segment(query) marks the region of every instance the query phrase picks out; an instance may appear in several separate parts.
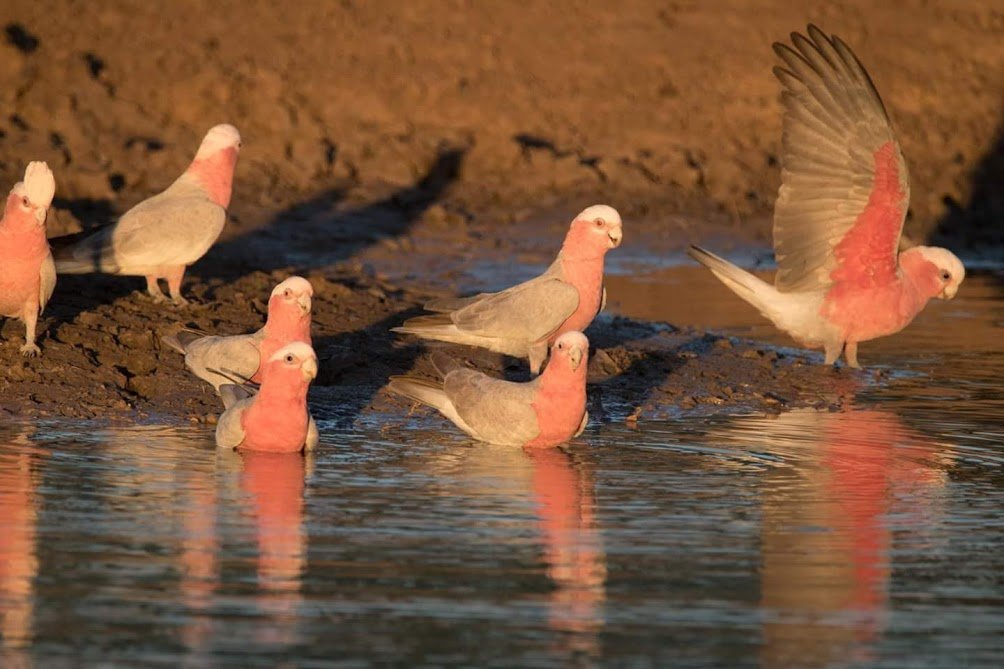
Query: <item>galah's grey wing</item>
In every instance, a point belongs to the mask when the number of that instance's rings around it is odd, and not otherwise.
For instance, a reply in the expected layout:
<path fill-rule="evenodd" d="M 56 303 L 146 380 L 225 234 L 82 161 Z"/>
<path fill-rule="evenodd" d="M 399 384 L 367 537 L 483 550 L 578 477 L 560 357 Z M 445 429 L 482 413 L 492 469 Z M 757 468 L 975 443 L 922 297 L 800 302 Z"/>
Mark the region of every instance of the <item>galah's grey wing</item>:
<path fill-rule="evenodd" d="M 500 444 L 524 444 L 539 435 L 539 429 L 536 413 L 532 405 L 538 385 L 537 381 L 526 383 L 515 383 L 490 377 L 473 369 L 457 369 L 448 373 L 444 381 L 443 390 L 455 408 L 457 413 L 483 440 Z"/>
<path fill-rule="evenodd" d="M 227 212 L 222 207 L 200 195 L 166 197 L 166 193 L 138 205 L 125 214 L 111 232 L 107 246 L 102 249 L 103 253 L 110 254 L 113 261 L 124 267 L 141 267 L 188 264 L 198 259 L 216 239 L 224 226 Z"/>
<path fill-rule="evenodd" d="M 216 386 L 226 383 L 244 382 L 250 380 L 260 367 L 259 340 L 257 334 L 226 336 L 212 336 L 195 339 L 185 346 L 185 363 L 196 376 Z"/>
<path fill-rule="evenodd" d="M 39 309 L 40 314 L 42 312 L 54 292 L 57 276 L 54 261 L 50 252 L 43 260 L 40 269 Z"/>
<path fill-rule="evenodd" d="M 309 421 L 307 434 L 305 444 L 305 449 L 308 451 L 312 451 L 316 449 L 319 443 L 319 431 L 315 419 L 311 416 L 309 416 Z"/>
<path fill-rule="evenodd" d="M 895 279 L 898 243 L 909 200 L 908 172 L 882 102 L 864 67 L 840 38 L 830 38 L 810 24 L 807 37 L 792 34 L 793 48 L 777 43 L 773 48 L 784 64 L 773 69 L 783 86 L 784 119 L 783 123 L 782 182 L 775 208 L 773 235 L 778 268 L 774 285 L 783 292 L 824 290 L 836 281 L 865 279 L 879 283 Z"/>
<path fill-rule="evenodd" d="M 246 436 L 241 422 L 244 411 L 251 406 L 253 399 L 246 390 L 239 386 L 229 384 L 220 387 L 220 394 L 226 408 L 218 420 L 215 434 L 217 446 L 221 448 L 235 448 L 241 444 Z"/>
<path fill-rule="evenodd" d="M 557 278 L 542 276 L 471 303 L 450 316 L 457 329 L 474 334 L 498 338 L 523 340 L 533 342 L 549 337 L 575 312 L 579 302 L 578 292 L 575 287 Z"/>
<path fill-rule="evenodd" d="M 447 313 L 459 310 L 476 302 L 494 295 L 494 293 L 481 293 L 476 295 L 465 297 L 457 297 L 443 298 L 432 300 L 424 304 L 423 308 L 427 311 L 438 313 Z"/>

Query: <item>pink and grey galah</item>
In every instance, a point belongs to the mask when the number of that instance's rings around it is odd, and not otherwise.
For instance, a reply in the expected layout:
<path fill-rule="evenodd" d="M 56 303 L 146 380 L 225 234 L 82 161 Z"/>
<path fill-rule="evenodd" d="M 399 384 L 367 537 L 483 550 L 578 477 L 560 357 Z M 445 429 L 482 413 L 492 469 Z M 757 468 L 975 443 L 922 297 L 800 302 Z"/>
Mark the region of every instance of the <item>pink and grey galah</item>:
<path fill-rule="evenodd" d="M 159 279 L 166 280 L 172 301 L 179 306 L 187 302 L 181 294 L 181 285 L 186 268 L 202 257 L 216 241 L 224 227 L 232 190 L 233 177 L 241 142 L 240 134 L 231 124 L 221 124 L 210 129 L 203 140 L 193 161 L 184 173 L 164 191 L 139 203 L 128 211 L 115 223 L 62 248 L 57 247 L 56 268 L 59 273 L 102 273 L 145 277 L 149 295 L 158 303 L 166 300 L 158 284 Z"/>
<path fill-rule="evenodd" d="M 582 332 L 570 331 L 559 336 L 552 347 L 551 354 L 543 373 L 529 382 L 521 383 L 497 379 L 462 365 L 444 355 L 433 354 L 433 363 L 442 380 L 436 381 L 406 376 L 393 377 L 387 387 L 389 391 L 435 408 L 467 434 L 479 440 L 495 444 L 534 447 L 553 447 L 581 434 L 588 421 L 586 406 L 586 383 L 589 344 Z"/>
<path fill-rule="evenodd" d="M 706 266 L 729 288 L 804 346 L 824 348 L 826 365 L 834 364 L 842 351 L 849 366 L 858 368 L 858 343 L 898 332 L 909 324 L 931 298 L 952 299 L 966 275 L 961 260 L 944 248 L 918 246 L 897 252 L 910 196 L 907 169 L 884 106 L 867 72 L 847 45 L 810 24 L 807 37 L 792 33 L 792 48 L 778 43 L 773 48 L 784 64 L 773 71 L 784 87 L 782 181 L 775 207 L 773 232 L 777 269 L 773 286 L 702 248 L 691 247 L 691 256 Z"/>
<path fill-rule="evenodd" d="M 254 333 L 231 336 L 212 336 L 186 329 L 163 337 L 163 342 L 184 354 L 186 366 L 197 376 L 213 385 L 217 390 L 224 384 L 252 382 L 260 383 L 263 370 L 262 361 L 268 361 L 277 350 L 293 342 L 311 343 L 311 310 L 313 290 L 310 282 L 298 275 L 284 280 L 273 289 L 268 304 L 268 313 L 265 325 Z"/>
<path fill-rule="evenodd" d="M 46 163 L 35 161 L 27 166 L 23 180 L 14 185 L 6 201 L 2 220 L 0 220 L 0 316 L 20 318 L 26 325 L 26 342 L 19 350 L 24 356 L 34 356 L 41 353 L 35 341 L 37 321 L 53 292 L 56 282 L 56 274 L 50 248 L 46 238 L 46 216 L 55 192 L 54 176 Z"/>
<path fill-rule="evenodd" d="M 235 384 L 226 384 L 219 388 L 226 409 L 219 419 L 216 430 L 216 445 L 221 448 L 236 448 L 277 453 L 291 453 L 315 449 L 319 440 L 317 426 L 308 409 L 307 394 L 311 382 L 317 375 L 318 367 L 316 354 L 310 345 L 303 342 L 294 342 L 281 348 L 265 361 L 261 384 L 257 392 Z"/>
<path fill-rule="evenodd" d="M 447 298 L 427 303 L 424 309 L 438 313 L 410 319 L 392 331 L 417 335 L 422 338 L 469 345 L 529 360 L 531 372 L 538 373 L 550 346 L 564 332 L 585 330 L 606 302 L 603 281 L 604 259 L 607 251 L 620 245 L 622 238 L 622 222 L 617 210 L 605 205 L 594 205 L 580 212 L 572 222 L 557 258 L 542 275 L 497 293 L 485 293 L 463 298 Z"/>

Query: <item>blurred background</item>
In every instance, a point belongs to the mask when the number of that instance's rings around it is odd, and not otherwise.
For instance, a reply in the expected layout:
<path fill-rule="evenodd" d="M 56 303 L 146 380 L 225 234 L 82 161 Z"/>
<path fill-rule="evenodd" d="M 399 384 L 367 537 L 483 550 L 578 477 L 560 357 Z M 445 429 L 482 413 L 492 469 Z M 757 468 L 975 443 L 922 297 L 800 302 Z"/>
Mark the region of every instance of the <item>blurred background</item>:
<path fill-rule="evenodd" d="M 754 238 L 768 239 L 770 210 L 778 187 L 781 110 L 770 45 L 812 21 L 843 38 L 865 63 L 888 107 L 914 179 L 908 235 L 977 248 L 1002 242 L 1002 111 L 1004 104 L 1004 7 L 981 0 L 871 2 L 867 0 L 791 2 L 780 0 L 533 2 L 442 0 L 286 3 L 238 0 L 179 0 L 164 4 L 137 0 L 6 0 L 0 42 L 0 183 L 13 183 L 29 159 L 47 159 L 56 171 L 58 201 L 52 235 L 109 219 L 143 197 L 166 186 L 190 159 L 205 130 L 220 121 L 236 124 L 246 139 L 237 175 L 231 235 L 324 192 L 362 200 L 415 185 L 431 187 L 469 217 L 494 208 L 518 214 L 576 200 L 609 201 L 635 220 L 657 212 L 695 212 L 736 221 Z M 421 215 L 443 216 L 436 208 Z"/>

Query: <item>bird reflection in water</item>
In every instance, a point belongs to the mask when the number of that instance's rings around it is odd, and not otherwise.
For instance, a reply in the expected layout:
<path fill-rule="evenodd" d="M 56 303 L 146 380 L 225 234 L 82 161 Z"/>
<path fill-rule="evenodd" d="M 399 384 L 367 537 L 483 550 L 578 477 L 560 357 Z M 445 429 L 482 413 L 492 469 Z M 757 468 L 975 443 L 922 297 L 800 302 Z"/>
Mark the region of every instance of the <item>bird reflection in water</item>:
<path fill-rule="evenodd" d="M 600 654 L 599 634 L 603 626 L 603 606 L 605 599 L 606 559 L 600 534 L 596 526 L 596 506 L 593 476 L 586 463 L 576 463 L 567 452 L 557 449 L 529 448 L 525 450 L 533 466 L 532 482 L 548 575 L 555 587 L 549 598 L 549 627 L 562 635 L 562 651 L 574 657 L 596 659 Z"/>
<path fill-rule="evenodd" d="M 241 477 L 241 489 L 249 498 L 249 510 L 255 522 L 258 551 L 257 573 L 259 588 L 258 603 L 268 622 L 264 627 L 261 638 L 270 643 L 290 644 L 296 641 L 295 626 L 302 597 L 300 592 L 307 551 L 307 538 L 303 523 L 305 480 L 312 455 L 246 452 L 239 454 L 243 462 Z"/>
<path fill-rule="evenodd" d="M 771 421 L 752 421 L 746 427 L 766 442 L 765 448 L 796 466 L 773 468 L 764 481 L 763 498 L 761 587 L 763 608 L 767 611 L 760 664 L 765 667 L 828 666 L 835 661 L 867 662 L 886 624 L 890 580 L 890 553 L 893 541 L 892 517 L 897 517 L 896 542 L 908 541 L 931 522 L 929 518 L 917 520 L 916 514 L 938 513 L 938 492 L 947 483 L 944 469 L 945 447 L 905 426 L 896 415 L 876 410 L 854 410 L 837 413 L 794 410 Z M 743 430 L 742 419 L 731 424 Z"/>
<path fill-rule="evenodd" d="M 31 662 L 28 653 L 34 634 L 34 599 L 33 584 L 38 571 L 38 558 L 36 553 L 38 508 L 36 490 L 41 478 L 37 462 L 47 453 L 32 445 L 26 432 L 12 438 L 0 434 L 0 536 L 0 664 L 4 667 L 31 667 Z"/>

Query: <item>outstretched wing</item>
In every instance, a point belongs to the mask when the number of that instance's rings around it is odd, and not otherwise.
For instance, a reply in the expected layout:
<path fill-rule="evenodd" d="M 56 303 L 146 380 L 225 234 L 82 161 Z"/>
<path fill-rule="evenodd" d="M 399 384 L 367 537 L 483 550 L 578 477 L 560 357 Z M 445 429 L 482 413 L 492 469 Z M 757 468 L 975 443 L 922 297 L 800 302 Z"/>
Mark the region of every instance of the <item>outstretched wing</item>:
<path fill-rule="evenodd" d="M 485 336 L 536 341 L 546 338 L 559 328 L 577 309 L 579 300 L 578 291 L 574 286 L 554 277 L 544 275 L 498 293 L 490 294 L 452 313 L 450 318 L 459 330 Z"/>
<path fill-rule="evenodd" d="M 896 279 L 897 247 L 909 201 L 909 187 L 907 169 L 881 99 L 863 66 L 845 43 L 810 24 L 807 37 L 792 33 L 793 48 L 775 43 L 774 50 L 784 63 L 773 71 L 784 87 L 783 158 L 782 182 L 775 208 L 773 236 L 778 267 L 775 283 L 780 291 L 814 291 L 845 281 L 874 286 Z"/>

